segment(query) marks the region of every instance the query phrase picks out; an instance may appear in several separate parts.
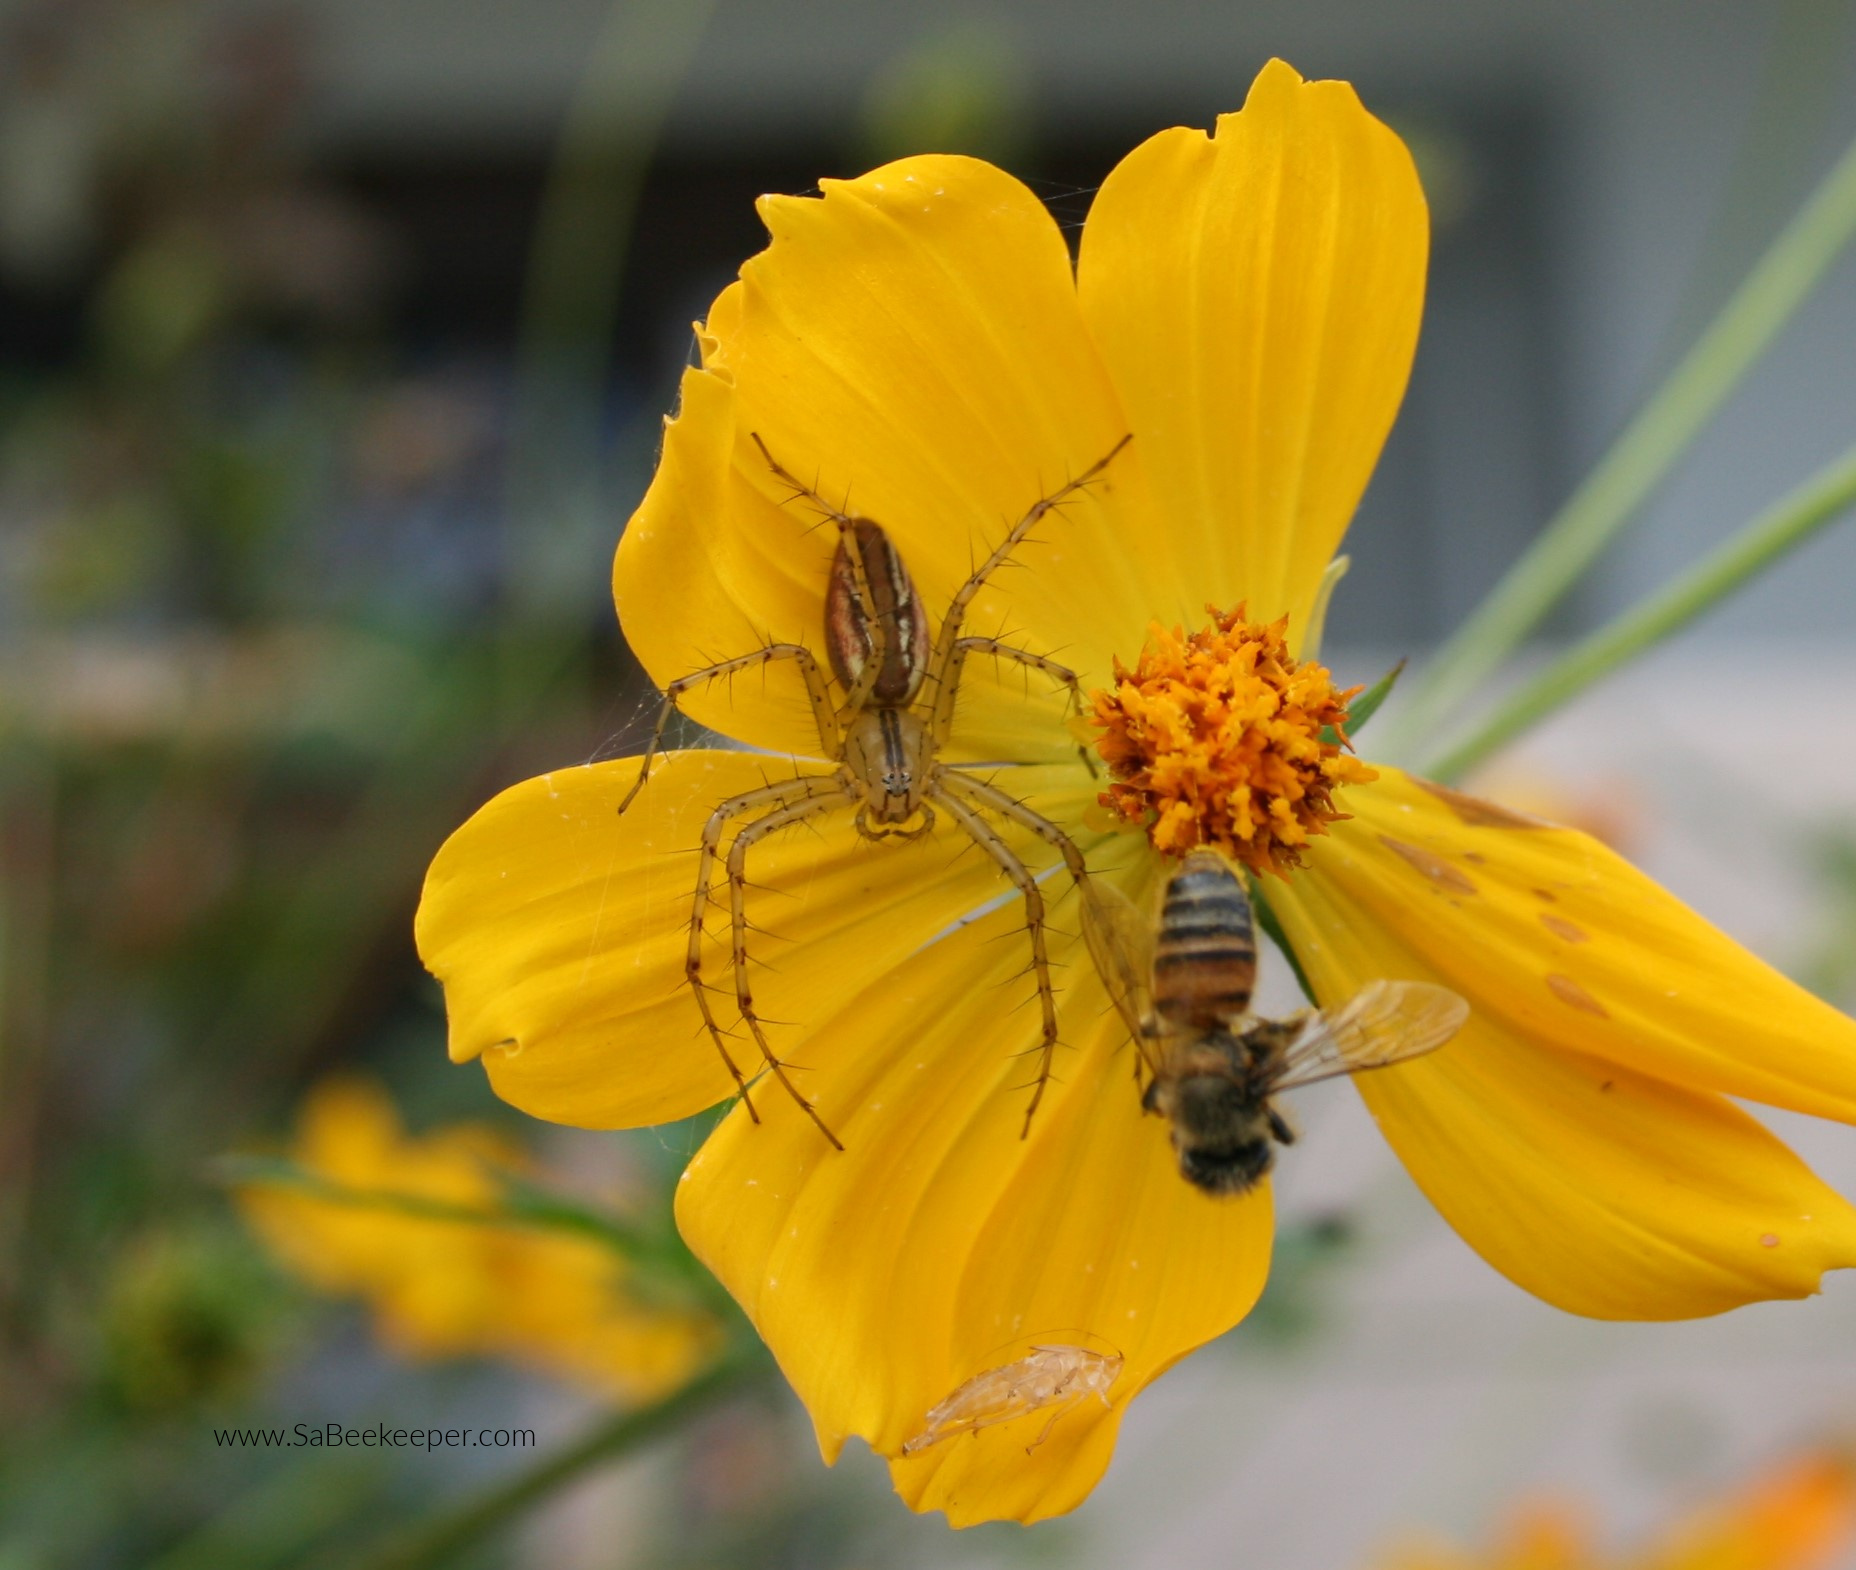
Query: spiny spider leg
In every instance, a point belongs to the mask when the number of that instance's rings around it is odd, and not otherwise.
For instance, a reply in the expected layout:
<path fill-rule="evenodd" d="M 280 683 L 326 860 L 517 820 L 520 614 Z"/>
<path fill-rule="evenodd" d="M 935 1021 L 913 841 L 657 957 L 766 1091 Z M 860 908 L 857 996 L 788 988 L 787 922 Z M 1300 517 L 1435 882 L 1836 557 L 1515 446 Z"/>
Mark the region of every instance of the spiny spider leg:
<path fill-rule="evenodd" d="M 810 796 L 783 804 L 737 831 L 726 858 L 730 898 L 731 954 L 738 1011 L 751 1032 L 765 1064 L 832 1145 L 840 1151 L 844 1148 L 812 1104 L 787 1077 L 785 1065 L 776 1057 L 766 1039 L 754 1006 L 747 960 L 747 925 L 745 911 L 745 860 L 748 849 L 765 836 L 815 814 L 854 799 L 841 782 L 829 777 L 814 777 L 814 783 L 825 788 Z"/>
<path fill-rule="evenodd" d="M 936 691 L 931 730 L 931 743 L 937 751 L 948 741 L 954 719 L 955 703 L 966 658 L 971 653 L 986 653 L 1042 672 L 1067 689 L 1070 708 L 1078 715 L 1087 712 L 1086 700 L 1078 677 L 1070 668 L 1048 658 L 1020 649 L 994 638 L 971 636 L 955 639 L 947 672 L 947 682 Z M 1100 773 L 1088 748 L 1079 743 L 1076 751 L 1093 777 Z"/>
<path fill-rule="evenodd" d="M 686 980 L 696 998 L 705 1027 L 724 1062 L 753 1121 L 759 1123 L 759 1115 L 752 1102 L 746 1078 L 728 1050 L 722 1030 L 714 1016 L 701 972 L 705 913 L 712 897 L 713 868 L 727 824 L 734 819 L 762 808 L 780 808 L 793 803 L 821 802 L 835 791 L 842 800 L 842 787 L 835 775 L 807 776 L 761 786 L 725 800 L 710 813 L 701 836 L 694 903 L 690 919 L 685 968 Z"/>
<path fill-rule="evenodd" d="M 1101 459 L 1057 491 L 1037 501 L 1007 533 L 1004 539 L 972 573 L 954 596 L 942 622 L 931 658 L 926 680 L 936 689 L 938 711 L 941 693 L 948 687 L 956 642 L 960 640 L 965 611 L 993 572 L 998 569 L 1041 519 L 1070 496 L 1088 487 L 1133 438 L 1131 433 L 1122 437 Z"/>
<path fill-rule="evenodd" d="M 936 776 L 937 798 L 968 827 L 970 821 L 983 823 L 973 808 L 984 807 L 1033 832 L 1057 849 L 1083 900 L 1091 898 L 1086 860 L 1072 839 L 1049 820 L 990 783 L 942 770 Z M 1043 900 L 1033 878 L 1031 889 L 1022 884 L 1032 936 L 1043 1018 L 1038 1075 L 1021 1134 L 1025 1138 L 1052 1072 L 1057 1035 L 1053 996 L 1042 933 Z M 1027 879 L 1031 876 L 1023 863 L 988 826 L 986 830 Z M 999 859 L 999 853 L 982 838 L 981 843 Z M 1008 865 L 1006 874 L 1020 881 Z M 960 798 L 968 804 L 962 814 Z M 969 826 L 976 839 L 981 836 Z"/>
<path fill-rule="evenodd" d="M 872 645 L 866 667 L 847 692 L 845 701 L 836 714 L 841 726 L 867 706 L 887 660 L 895 632 L 892 616 L 879 615 L 858 536 L 857 519 L 829 503 L 818 491 L 798 479 L 775 459 L 758 431 L 749 434 L 774 476 L 793 490 L 796 498 L 806 499 L 837 527 L 845 559 L 849 567 L 855 597 L 864 625 L 870 629 Z"/>
<path fill-rule="evenodd" d="M 993 784 L 964 775 L 954 774 L 944 769 L 937 778 L 937 783 L 961 794 L 972 804 L 994 811 L 1038 835 L 1059 852 L 1073 880 L 1081 888 L 1088 876 L 1086 861 L 1080 849 L 1066 833 L 1055 824 Z"/>
<path fill-rule="evenodd" d="M 1030 937 L 1041 1018 L 1040 1064 L 1038 1081 L 1021 1130 L 1021 1138 L 1027 1137 L 1031 1121 L 1050 1073 L 1059 1033 L 1045 934 L 1046 920 L 1045 901 L 1036 877 L 993 827 L 975 810 L 950 792 L 937 798 L 974 841 L 989 854 L 1019 890 L 1025 905 L 1026 929 Z"/>
<path fill-rule="evenodd" d="M 616 811 L 622 815 L 646 783 L 653 760 L 660 751 L 663 736 L 681 694 L 695 686 L 779 659 L 792 659 L 798 665 L 804 679 L 824 758 L 836 758 L 840 749 L 840 729 L 822 673 L 812 652 L 801 644 L 775 643 L 674 680 L 664 690 L 664 699 L 637 778 Z"/>

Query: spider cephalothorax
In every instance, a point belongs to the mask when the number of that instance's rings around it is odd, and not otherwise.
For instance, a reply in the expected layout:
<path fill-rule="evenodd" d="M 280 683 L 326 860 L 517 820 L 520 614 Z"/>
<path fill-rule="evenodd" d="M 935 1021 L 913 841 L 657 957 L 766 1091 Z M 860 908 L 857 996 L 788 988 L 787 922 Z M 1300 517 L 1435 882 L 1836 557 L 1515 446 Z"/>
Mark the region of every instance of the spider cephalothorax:
<path fill-rule="evenodd" d="M 837 509 L 783 468 L 754 436 L 773 473 L 838 527 L 839 539 L 825 592 L 824 635 L 831 675 L 844 695 L 837 702 L 813 652 L 799 643 L 773 643 L 670 682 L 637 781 L 618 809 L 622 813 L 643 787 L 680 694 L 695 686 L 776 660 L 793 660 L 804 680 L 828 773 L 802 774 L 733 796 L 713 809 L 702 832 L 685 970 L 705 1025 L 755 1120 L 748 1078 L 732 1057 L 702 977 L 703 918 L 712 899 L 715 861 L 725 861 L 735 999 L 764 1064 L 835 1146 L 840 1142 L 792 1082 L 768 1042 L 754 1006 L 747 960 L 746 856 L 755 843 L 780 829 L 837 808 L 855 808 L 853 827 L 867 840 L 916 839 L 932 831 L 938 805 L 1001 869 L 1023 896 L 1042 1020 L 1039 1067 L 1025 1125 L 1027 1130 L 1050 1073 L 1059 1030 L 1045 937 L 1046 906 L 1037 878 L 985 815 L 992 814 L 1037 835 L 1056 850 L 1080 887 L 1087 871 L 1081 851 L 1063 830 L 995 785 L 938 760 L 951 730 L 961 675 L 968 655 L 981 652 L 1043 673 L 1064 687 L 1080 713 L 1083 693 L 1073 670 L 992 637 L 962 635 L 965 612 L 980 589 L 1042 518 L 1101 474 L 1128 438 L 1077 478 L 1035 503 L 957 591 L 932 638 L 916 586 L 894 545 L 878 523 Z M 739 827 L 721 850 L 730 823 L 752 813 L 761 814 Z"/>

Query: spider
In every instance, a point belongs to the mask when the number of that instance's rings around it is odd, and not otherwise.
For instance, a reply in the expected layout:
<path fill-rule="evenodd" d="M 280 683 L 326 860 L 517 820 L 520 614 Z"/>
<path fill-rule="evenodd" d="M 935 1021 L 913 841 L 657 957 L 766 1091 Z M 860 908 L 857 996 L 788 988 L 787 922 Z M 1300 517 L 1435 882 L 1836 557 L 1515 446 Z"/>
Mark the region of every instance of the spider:
<path fill-rule="evenodd" d="M 1060 663 L 989 637 L 962 635 L 964 616 L 975 595 L 1043 517 L 1098 478 L 1132 437 L 1125 436 L 1091 468 L 1033 505 L 957 591 L 931 642 L 915 583 L 882 527 L 832 506 L 778 463 L 757 433 L 749 433 L 776 478 L 819 510 L 840 531 L 825 595 L 824 639 L 831 672 L 844 696 L 836 703 L 812 650 L 798 643 L 773 643 L 683 676 L 669 684 L 637 778 L 619 807 L 621 815 L 644 787 L 680 695 L 693 687 L 777 660 L 792 660 L 803 676 L 824 757 L 837 765 L 830 773 L 802 775 L 740 793 L 715 806 L 702 830 L 685 971 L 707 1029 L 753 1121 L 759 1122 L 747 1077 L 729 1050 L 702 975 L 702 948 L 717 859 L 724 861 L 728 889 L 731 965 L 738 1011 L 769 1071 L 836 1149 L 844 1148 L 769 1045 L 754 1003 L 748 967 L 745 863 L 752 845 L 781 829 L 837 808 L 855 807 L 853 826 L 865 840 L 916 840 L 933 830 L 937 805 L 995 862 L 1023 897 L 1041 1014 L 1038 1075 L 1021 1133 L 1027 1134 L 1051 1071 L 1059 1031 L 1045 938 L 1046 906 L 1037 878 L 983 814 L 990 813 L 1028 830 L 1056 849 L 1079 890 L 1088 872 L 1081 852 L 1065 831 L 988 781 L 975 779 L 938 760 L 952 727 L 961 674 L 970 654 L 985 653 L 1042 673 L 1066 689 L 1079 712 L 1084 698 L 1077 674 Z M 723 852 L 730 823 L 757 814 L 736 829 Z"/>

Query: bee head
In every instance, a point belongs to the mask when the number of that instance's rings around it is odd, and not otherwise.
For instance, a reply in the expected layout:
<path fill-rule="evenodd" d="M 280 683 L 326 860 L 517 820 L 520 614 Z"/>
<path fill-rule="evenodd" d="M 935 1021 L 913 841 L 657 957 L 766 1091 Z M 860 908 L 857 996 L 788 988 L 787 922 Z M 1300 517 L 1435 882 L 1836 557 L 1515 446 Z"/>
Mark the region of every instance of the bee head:
<path fill-rule="evenodd" d="M 1163 1113 L 1172 1124 L 1172 1139 L 1182 1175 L 1200 1189 L 1214 1195 L 1238 1195 L 1251 1189 L 1270 1169 L 1273 1159 L 1268 1108 L 1227 1066 L 1213 1058 L 1204 1063 L 1204 1070 L 1156 1080 L 1148 1096 L 1149 1108 Z"/>
<path fill-rule="evenodd" d="M 1239 1195 L 1249 1191 L 1270 1171 L 1273 1161 L 1273 1149 L 1268 1139 L 1258 1138 L 1227 1146 L 1212 1145 L 1190 1146 L 1175 1141 L 1182 1175 L 1201 1190 L 1214 1195 Z"/>

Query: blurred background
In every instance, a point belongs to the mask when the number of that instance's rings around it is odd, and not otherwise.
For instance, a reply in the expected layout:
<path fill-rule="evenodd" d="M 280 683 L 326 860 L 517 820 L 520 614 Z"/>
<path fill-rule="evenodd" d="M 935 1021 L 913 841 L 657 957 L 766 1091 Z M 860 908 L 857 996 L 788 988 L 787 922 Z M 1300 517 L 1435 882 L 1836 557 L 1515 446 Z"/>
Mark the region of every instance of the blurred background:
<path fill-rule="evenodd" d="M 609 551 L 647 479 L 694 318 L 762 239 L 751 201 L 912 151 L 974 151 L 1024 175 L 1071 226 L 1114 161 L 1146 133 L 1232 109 L 1267 56 L 1352 82 L 1416 151 L 1437 223 L 1430 298 L 1412 391 L 1354 533 L 1330 651 L 1351 680 L 1434 645 L 1492 586 L 1856 133 L 1856 0 L 1405 0 L 896 3 L 843 0 L 0 0 L 0 1568 L 353 1564 L 374 1533 L 533 1467 L 620 1402 L 571 1357 L 519 1356 L 481 1326 L 440 1336 L 366 1272 L 318 1281 L 228 1189 L 227 1153 L 284 1149 L 311 1090 L 339 1071 L 369 1075 L 416 1135 L 382 1134 L 349 1181 L 386 1187 L 421 1163 L 445 1203 L 477 1201 L 423 1137 L 472 1119 L 502 1162 L 619 1213 L 649 1213 L 699 1132 L 596 1136 L 528 1124 L 445 1059 L 439 994 L 412 954 L 410 916 L 430 852 L 488 794 L 544 767 L 627 751 L 648 701 L 609 610 Z M 778 1394 L 712 1411 L 643 1459 L 595 1470 L 450 1563 L 542 1567 L 1141 1565 L 1339 1570 L 1418 1527 L 1480 1541 L 1518 1495 L 1579 1497 L 1606 1541 L 1628 1544 L 1788 1452 L 1856 1432 L 1856 1287 L 1678 1327 L 1598 1326 L 1547 1310 L 1490 1272 L 1428 1211 L 1344 1087 L 1306 1098 L 1307 1137 L 1281 1182 L 1286 1235 L 1265 1307 L 1135 1406 L 1108 1482 L 1064 1523 L 963 1533 L 907 1516 L 867 1452 L 823 1470 L 800 1412 Z M 1856 1003 L 1855 529 L 1833 530 L 1651 662 L 1596 692 L 1493 768 L 1483 787 L 1606 836 L 1717 922 L 1844 1007 Z M 1856 430 L 1856 258 L 1843 259 L 1552 629 L 1562 640 L 1628 605 L 1841 450 Z M 215 1426 L 377 1420 L 535 1429 L 537 1450 L 310 1454 L 216 1445 Z M 1788 1120 L 1783 1130 L 1834 1184 L 1856 1193 L 1856 1139 Z"/>

